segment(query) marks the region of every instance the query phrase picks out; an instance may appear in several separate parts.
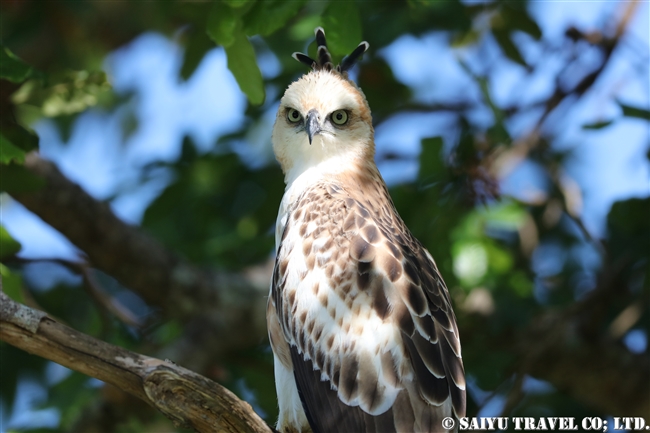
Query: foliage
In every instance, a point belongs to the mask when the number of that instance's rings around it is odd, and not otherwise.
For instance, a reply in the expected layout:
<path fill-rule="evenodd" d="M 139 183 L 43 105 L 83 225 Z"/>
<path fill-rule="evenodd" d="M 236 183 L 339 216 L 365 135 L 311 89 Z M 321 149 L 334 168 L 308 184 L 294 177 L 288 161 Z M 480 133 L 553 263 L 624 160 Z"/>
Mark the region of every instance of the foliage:
<path fill-rule="evenodd" d="M 0 132 L 0 190 L 14 196 L 42 188 L 42 180 L 24 167 L 27 156 L 38 147 L 38 139 L 29 126 L 46 116 L 66 132 L 82 114 L 99 109 L 114 113 L 129 103 L 129 96 L 115 94 L 100 64 L 105 55 L 146 31 L 158 31 L 176 39 L 185 49 L 178 81 L 190 80 L 204 56 L 217 45 L 225 50 L 229 68 L 248 101 L 247 122 L 232 134 L 220 138 L 213 151 L 202 154 L 187 136 L 177 160 L 156 162 L 140 169 L 143 183 L 154 169 L 165 169 L 171 180 L 146 210 L 140 227 L 178 254 L 201 266 L 246 273 L 267 262 L 273 250 L 273 226 L 283 189 L 282 174 L 275 163 L 253 169 L 228 149 L 248 138 L 247 129 L 261 121 L 266 110 L 280 98 L 275 89 L 283 89 L 305 68 L 290 58 L 291 52 L 304 50 L 315 26 L 322 25 L 338 61 L 364 38 L 372 45 L 357 71 L 358 82 L 371 105 L 376 128 L 403 114 L 445 113 L 451 135 L 433 128 L 422 142 L 417 177 L 391 188 L 391 196 L 407 225 L 433 255 L 450 289 L 460 325 L 466 371 L 470 380 L 468 413 L 474 416 L 494 401 L 503 400 L 504 415 L 611 416 L 610 412 L 546 381 L 548 377 L 531 378 L 521 360 L 536 342 L 527 340 L 527 329 L 544 313 L 568 310 L 591 292 L 605 293 L 600 309 L 590 310 L 587 343 L 596 352 L 601 341 L 615 341 L 622 353 L 632 353 L 624 338 L 634 332 L 645 334 L 646 345 L 637 351 L 647 357 L 650 204 L 648 196 L 615 202 L 607 218 L 607 230 L 602 239 L 590 234 L 571 205 L 574 195 L 562 174 L 571 156 L 554 142 L 558 132 L 549 117 L 566 115 L 598 77 L 580 64 L 579 48 L 587 46 L 598 52 L 603 69 L 620 36 L 607 28 L 582 32 L 570 27 L 560 41 L 550 41 L 524 2 L 497 1 L 484 4 L 455 1 L 376 2 L 223 0 L 211 2 L 2 2 L 1 24 L 2 128 Z M 22 246 L 0 225 L 0 266 L 4 289 L 12 298 L 41 308 L 82 331 L 139 352 L 182 358 L 184 345 L 199 332 L 211 332 L 168 319 L 108 275 L 90 269 L 90 276 L 109 296 L 136 313 L 145 325 L 135 328 L 112 315 L 92 296 L 86 272 L 68 263 L 25 260 L 16 255 Z M 154 431 L 162 420 L 115 390 L 106 389 L 76 372 L 53 379 L 50 363 L 1 343 L 3 379 L 0 383 L 1 402 L 12 408 L 20 381 L 33 377 L 49 394 L 39 405 L 60 410 L 60 431 Z M 423 36 L 433 32 L 446 36 L 449 50 L 468 50 L 480 57 L 477 47 L 493 44 L 496 60 L 458 58 L 459 68 L 479 91 L 476 98 L 421 101 L 417 89 L 398 80 L 381 50 L 405 35 Z M 262 343 L 238 353 L 194 353 L 200 372 L 225 384 L 273 422 L 277 412 L 268 344 Z M 547 100 L 506 106 L 493 96 L 495 83 L 488 71 L 496 64 L 530 77 L 543 70 L 544 58 L 530 59 L 521 48 L 522 37 L 544 54 L 569 59 L 553 79 L 559 85 Z M 537 199 L 498 193 L 508 171 L 502 167 L 523 161 L 540 166 L 546 183 Z M 585 132 L 600 134 L 625 117 L 647 123 L 650 110 L 616 100 L 621 114 L 579 125 Z M 263 78 L 255 56 L 266 50 L 274 54 L 282 67 L 277 76 Z M 512 126 L 520 115 L 537 112 L 527 135 Z M 404 160 L 396 148 L 395 154 L 378 154 L 380 164 Z M 638 306 L 633 320 L 621 328 L 619 320 L 631 306 Z M 312 41 L 306 49 L 313 57 L 316 47 Z M 432 85 L 445 86 L 432 76 Z"/>

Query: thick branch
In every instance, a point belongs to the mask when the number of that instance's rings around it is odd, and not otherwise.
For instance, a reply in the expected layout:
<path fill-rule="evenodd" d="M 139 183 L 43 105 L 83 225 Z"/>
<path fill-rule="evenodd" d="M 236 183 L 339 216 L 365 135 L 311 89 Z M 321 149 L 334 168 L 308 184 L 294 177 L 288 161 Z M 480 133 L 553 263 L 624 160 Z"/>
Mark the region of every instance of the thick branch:
<path fill-rule="evenodd" d="M 250 347 L 263 339 L 266 333 L 264 319 L 266 288 L 251 283 L 242 276 L 224 273 L 218 273 L 196 267 L 178 257 L 140 229 L 125 223 L 114 214 L 107 203 L 95 200 L 78 185 L 66 178 L 54 164 L 33 153 L 27 156 L 24 167 L 45 180 L 45 187 L 35 192 L 13 194 L 14 198 L 60 232 L 88 255 L 91 263 L 140 295 L 150 304 L 162 307 L 167 316 L 184 319 L 195 318 L 202 313 L 219 321 L 219 327 L 239 330 L 238 335 L 246 337 L 245 341 L 238 339 L 231 342 L 237 347 Z"/>
<path fill-rule="evenodd" d="M 271 433 L 272 431 L 247 403 L 240 400 L 232 393 L 217 383 L 172 363 L 141 355 L 101 341 L 56 322 L 44 313 L 19 304 L 0 292 L 0 339 L 30 353 L 50 360 L 113 385 L 143 400 L 160 411 L 177 425 L 192 428 L 199 432 L 212 432 L 217 431 L 232 432 Z"/>

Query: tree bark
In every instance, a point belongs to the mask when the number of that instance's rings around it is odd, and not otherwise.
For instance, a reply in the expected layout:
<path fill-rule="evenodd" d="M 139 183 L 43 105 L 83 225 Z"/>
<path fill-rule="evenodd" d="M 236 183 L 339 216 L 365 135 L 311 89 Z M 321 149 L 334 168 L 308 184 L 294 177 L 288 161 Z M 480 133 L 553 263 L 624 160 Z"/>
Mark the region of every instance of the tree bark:
<path fill-rule="evenodd" d="M 193 429 L 198 432 L 269 433 L 273 431 L 253 410 L 249 404 L 240 400 L 231 392 L 215 382 L 175 364 L 135 353 L 98 340 L 59 323 L 45 313 L 17 303 L 0 291 L 0 339 L 19 348 L 115 386 L 133 395 L 159 410 L 176 425 Z"/>

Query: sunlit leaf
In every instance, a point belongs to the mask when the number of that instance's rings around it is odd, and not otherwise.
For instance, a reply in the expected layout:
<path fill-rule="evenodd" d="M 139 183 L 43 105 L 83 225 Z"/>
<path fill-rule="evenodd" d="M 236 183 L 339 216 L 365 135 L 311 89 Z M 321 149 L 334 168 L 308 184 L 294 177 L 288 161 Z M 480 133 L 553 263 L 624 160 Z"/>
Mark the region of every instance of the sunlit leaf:
<path fill-rule="evenodd" d="M 42 114 L 48 117 L 76 114 L 96 105 L 111 101 L 111 86 L 104 71 L 67 71 L 54 86 L 44 86 L 37 80 L 30 80 L 24 83 L 18 91 L 12 95 L 12 103 L 17 104 L 29 104 L 41 107 Z"/>
<path fill-rule="evenodd" d="M 512 230 L 518 230 L 525 221 L 527 213 L 525 209 L 517 203 L 504 201 L 498 204 L 490 206 L 478 213 L 486 220 L 486 222 L 489 226 Z"/>
<path fill-rule="evenodd" d="M 21 244 L 13 238 L 4 226 L 0 225 L 0 260 L 1 260 L 9 256 L 15 255 L 21 248 Z"/>
<path fill-rule="evenodd" d="M 322 19 L 323 26 L 327 39 L 328 47 L 331 53 L 340 56 L 348 55 L 362 40 L 362 26 L 357 5 L 352 1 L 346 1 L 342 2 L 336 1 L 331 1 L 324 12 Z"/>
<path fill-rule="evenodd" d="M 263 104 L 265 97 L 264 85 L 261 73 L 257 64 L 254 50 L 252 45 L 244 33 L 240 31 L 236 35 L 234 43 L 226 48 L 228 63 L 228 67 L 233 74 L 240 88 L 248 98 L 251 104 L 256 105 Z"/>
<path fill-rule="evenodd" d="M 483 244 L 479 242 L 470 242 L 462 241 L 454 244 L 453 248 L 454 260 L 454 274 L 467 286 L 471 286 L 477 284 L 484 276 L 488 269 L 488 254 Z"/>

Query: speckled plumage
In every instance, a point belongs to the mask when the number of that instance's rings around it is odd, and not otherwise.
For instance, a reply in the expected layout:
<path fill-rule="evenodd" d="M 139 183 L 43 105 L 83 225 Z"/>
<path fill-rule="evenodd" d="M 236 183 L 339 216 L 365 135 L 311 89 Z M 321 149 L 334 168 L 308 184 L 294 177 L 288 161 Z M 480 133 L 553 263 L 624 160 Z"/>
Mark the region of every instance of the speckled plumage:
<path fill-rule="evenodd" d="M 287 188 L 281 204 L 276 231 L 277 255 L 267 313 L 269 334 L 275 358 L 276 383 L 280 408 L 278 428 L 281 432 L 429 432 L 446 431 L 440 425 L 445 416 L 462 417 L 465 412 L 465 384 L 458 330 L 447 289 L 431 256 L 411 234 L 399 216 L 374 162 L 374 147 L 370 111 L 362 92 L 340 72 L 329 67 L 312 71 L 290 86 L 282 99 L 273 135 L 274 149 L 285 173 Z M 304 118 L 317 117 L 319 131 L 309 144 Z M 347 122 L 339 126 L 331 116 L 339 110 L 346 110 Z M 301 114 L 301 121 L 292 122 L 288 116 L 292 109 Z"/>

